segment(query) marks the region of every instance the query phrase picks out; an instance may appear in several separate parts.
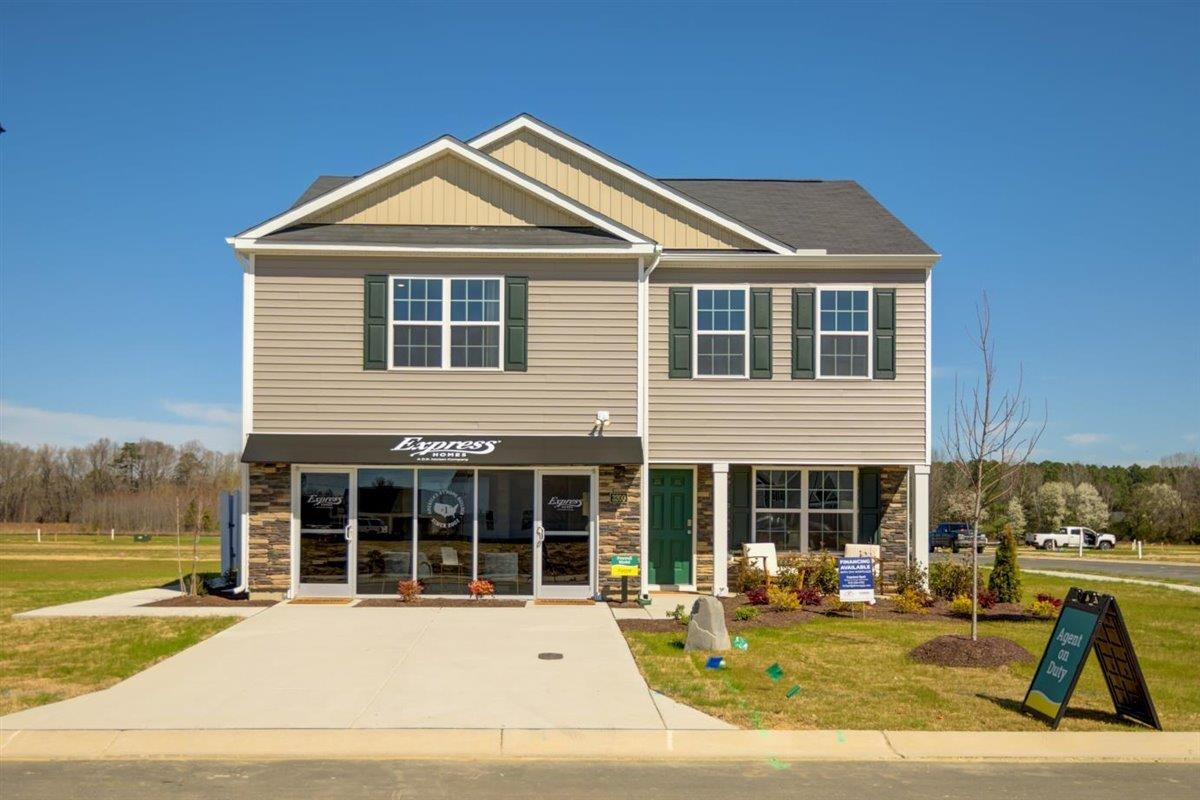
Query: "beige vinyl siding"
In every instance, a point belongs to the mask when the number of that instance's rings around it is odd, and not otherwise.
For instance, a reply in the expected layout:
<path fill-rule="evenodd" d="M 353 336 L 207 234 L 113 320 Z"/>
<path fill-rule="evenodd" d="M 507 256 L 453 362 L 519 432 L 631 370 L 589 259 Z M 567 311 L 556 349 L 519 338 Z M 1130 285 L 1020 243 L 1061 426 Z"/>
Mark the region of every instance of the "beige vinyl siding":
<path fill-rule="evenodd" d="M 585 205 L 671 249 L 762 249 L 761 245 L 751 242 L 704 218 L 631 182 L 583 157 L 526 129 L 515 133 L 483 148 L 486 153 Z"/>
<path fill-rule="evenodd" d="M 820 270 L 688 269 L 659 267 L 651 274 L 649 336 L 649 447 L 652 460 L 692 462 L 887 464 L 923 463 L 925 459 L 925 270 Z M 791 288 L 835 284 L 896 288 L 897 313 L 896 380 L 791 380 Z M 668 287 L 729 283 L 772 288 L 773 334 L 772 379 L 669 379 L 667 356 Z"/>
<path fill-rule="evenodd" d="M 259 257 L 255 266 L 253 431 L 285 432 L 588 434 L 598 409 L 611 411 L 610 435 L 636 434 L 637 339 L 636 261 L 527 260 L 486 259 L 469 262 L 433 259 L 374 259 L 349 262 L 331 258 Z M 529 277 L 528 371 L 364 371 L 363 366 L 363 276 L 369 273 L 406 275 L 521 275 Z"/>
<path fill-rule="evenodd" d="M 569 226 L 587 224 L 581 220 L 454 155 L 441 155 L 347 201 L 311 216 L 304 222 L 360 224 Z"/>

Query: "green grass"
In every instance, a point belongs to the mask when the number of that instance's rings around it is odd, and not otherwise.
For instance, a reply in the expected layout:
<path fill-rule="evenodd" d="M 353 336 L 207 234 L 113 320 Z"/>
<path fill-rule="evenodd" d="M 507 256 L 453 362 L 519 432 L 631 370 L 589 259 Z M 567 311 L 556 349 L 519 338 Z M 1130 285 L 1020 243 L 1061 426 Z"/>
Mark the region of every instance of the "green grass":
<path fill-rule="evenodd" d="M 651 687 L 698 709 L 743 727 L 783 728 L 963 730 L 1042 730 L 1046 726 L 1017 712 L 1037 663 L 990 669 L 944 668 L 912 662 L 907 655 L 915 646 L 940 634 L 969 634 L 968 622 L 945 621 L 895 622 L 817 616 L 810 622 L 785 629 L 753 628 L 743 634 L 750 644 L 750 651 L 728 653 L 726 670 L 705 670 L 705 654 L 684 653 L 681 633 L 626 632 L 630 648 Z M 1097 588 L 1117 596 L 1162 723 L 1167 730 L 1200 730 L 1200 687 L 1196 666 L 1200 659 L 1200 595 L 1147 587 L 1108 584 Z M 1094 656 L 1090 656 L 1060 729 L 1071 730 L 1124 729 L 1133 726 L 1112 716 L 1112 705 Z M 981 635 L 1009 637 L 1040 658 L 1053 622 L 981 622 Z M 1040 590 L 1064 597 L 1071 581 L 1026 574 L 1025 593 L 1029 600 Z M 786 672 L 780 682 L 771 681 L 764 672 L 774 662 Z M 784 695 L 794 683 L 802 688 L 790 701 Z"/>
<path fill-rule="evenodd" d="M 57 544 L 44 535 L 40 545 L 27 536 L 0 535 L 0 677 L 0 715 L 107 687 L 233 624 L 235 618 L 100 618 L 13 620 L 13 613 L 44 606 L 89 599 L 117 592 L 159 586 L 176 579 L 178 572 L 173 535 L 168 548 L 165 537 L 155 537 L 150 544 L 134 543 L 130 537 L 118 538 L 61 535 Z M 201 548 L 200 571 L 217 571 L 215 544 L 209 536 Z M 190 570 L 190 545 L 185 552 L 185 570 Z"/>

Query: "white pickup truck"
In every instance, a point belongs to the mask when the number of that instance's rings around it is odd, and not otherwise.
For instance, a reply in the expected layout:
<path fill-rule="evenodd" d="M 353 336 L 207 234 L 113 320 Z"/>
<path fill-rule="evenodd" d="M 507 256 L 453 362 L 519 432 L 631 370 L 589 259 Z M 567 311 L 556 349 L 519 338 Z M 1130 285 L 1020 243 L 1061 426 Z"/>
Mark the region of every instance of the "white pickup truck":
<path fill-rule="evenodd" d="M 1107 533 L 1097 533 L 1089 528 L 1078 526 L 1067 526 L 1059 529 L 1057 533 L 1036 533 L 1028 532 L 1025 536 L 1025 543 L 1040 549 L 1053 551 L 1060 548 L 1069 549 L 1077 549 L 1080 544 L 1080 539 L 1082 535 L 1083 547 L 1105 550 L 1115 548 L 1116 540 L 1114 535 Z"/>

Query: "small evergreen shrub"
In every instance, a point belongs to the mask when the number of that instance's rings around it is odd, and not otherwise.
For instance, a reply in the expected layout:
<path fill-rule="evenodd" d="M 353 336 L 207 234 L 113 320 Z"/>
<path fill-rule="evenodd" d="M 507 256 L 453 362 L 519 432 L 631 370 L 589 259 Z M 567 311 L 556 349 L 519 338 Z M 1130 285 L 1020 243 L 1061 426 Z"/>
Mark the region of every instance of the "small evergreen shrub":
<path fill-rule="evenodd" d="M 824 594 L 832 594 L 838 591 L 839 585 L 837 562 L 836 558 L 829 556 L 822 558 L 816 571 L 813 584 Z"/>
<path fill-rule="evenodd" d="M 926 574 L 919 564 L 913 563 L 898 569 L 892 579 L 895 590 L 899 595 L 910 590 L 925 593 Z"/>
<path fill-rule="evenodd" d="M 1038 600 L 1029 605 L 1026 610 L 1031 616 L 1040 619 L 1052 619 L 1056 617 L 1058 609 L 1055 605 L 1048 601 Z"/>
<path fill-rule="evenodd" d="M 906 614 L 923 614 L 928 613 L 927 597 L 924 593 L 911 589 L 906 589 L 895 597 L 893 601 L 893 607 L 897 613 Z"/>
<path fill-rule="evenodd" d="M 970 597 L 964 594 L 959 594 L 952 599 L 949 605 L 949 612 L 957 616 L 969 617 L 972 612 L 972 602 Z"/>
<path fill-rule="evenodd" d="M 933 596 L 951 601 L 961 595 L 970 595 L 972 586 L 971 568 L 967 564 L 954 561 L 944 561 L 931 564 L 929 570 L 929 591 Z"/>
<path fill-rule="evenodd" d="M 1006 525 L 997 548 L 993 566 L 988 578 L 987 586 L 990 591 L 994 592 L 998 601 L 1008 603 L 1020 603 L 1022 594 L 1020 570 L 1017 561 L 1017 541 L 1011 525 Z"/>
<path fill-rule="evenodd" d="M 669 619 L 673 619 L 681 624 L 685 626 L 689 624 L 690 620 L 690 615 L 686 612 L 683 604 L 679 604 L 671 611 L 666 612 L 665 616 Z"/>
<path fill-rule="evenodd" d="M 729 568 L 730 585 L 740 593 L 745 593 L 753 589 L 763 586 L 765 579 L 763 571 L 757 564 L 749 564 L 746 559 L 740 557 L 733 560 Z"/>
<path fill-rule="evenodd" d="M 749 621 L 755 619 L 760 613 L 757 607 L 750 605 L 738 606 L 734 613 L 734 618 L 739 621 Z"/>
<path fill-rule="evenodd" d="M 768 598 L 768 603 L 772 610 L 779 611 L 791 611 L 799 609 L 800 605 L 800 601 L 795 592 L 776 586 L 772 586 L 767 590 Z"/>

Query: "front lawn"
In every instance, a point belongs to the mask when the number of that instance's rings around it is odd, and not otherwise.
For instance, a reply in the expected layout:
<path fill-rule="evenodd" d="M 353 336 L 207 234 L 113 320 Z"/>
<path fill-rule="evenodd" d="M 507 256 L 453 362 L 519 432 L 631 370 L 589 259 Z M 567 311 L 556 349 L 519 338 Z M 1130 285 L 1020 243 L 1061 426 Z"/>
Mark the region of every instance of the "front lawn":
<path fill-rule="evenodd" d="M 31 535 L 0 535 L 0 715 L 105 688 L 231 625 L 237 618 L 78 618 L 13 620 L 13 613 L 40 607 L 98 597 L 113 593 L 163 585 L 178 576 L 173 537 L 155 537 L 150 544 L 136 543 L 126 536 L 111 543 L 107 537 L 61 535 L 58 543 L 44 533 L 41 545 Z M 210 537 L 202 543 L 200 570 L 217 571 L 216 544 Z M 190 552 L 187 548 L 185 570 L 190 569 Z"/>
<path fill-rule="evenodd" d="M 981 635 L 1011 638 L 1035 656 L 1035 663 L 988 669 L 939 667 L 916 663 L 907 657 L 912 648 L 940 634 L 969 634 L 969 621 L 931 620 L 918 622 L 815 616 L 803 623 L 785 628 L 752 627 L 740 632 L 749 642 L 749 651 L 725 653 L 727 667 L 717 670 L 705 669 L 706 654 L 683 652 L 684 627 L 674 632 L 625 631 L 625 637 L 649 686 L 695 708 L 746 728 L 977 730 L 1043 730 L 1046 726 L 1017 712 L 1054 622 L 981 622 Z M 1144 586 L 1107 584 L 1087 587 L 1116 595 L 1165 730 L 1200 730 L 1200 639 L 1200 595 Z M 1101 672 L 1091 654 L 1060 729 L 1068 730 L 1122 729 L 1136 726 L 1115 719 Z M 1040 591 L 1064 597 L 1073 581 L 1025 574 L 1024 585 L 1027 600 Z M 765 671 L 777 662 L 785 673 L 777 683 Z M 785 694 L 795 684 L 800 692 L 789 700 Z"/>

